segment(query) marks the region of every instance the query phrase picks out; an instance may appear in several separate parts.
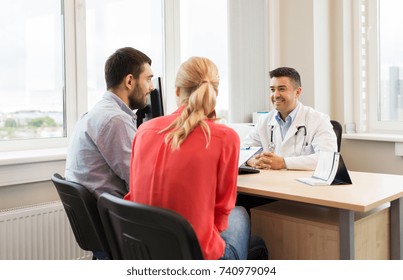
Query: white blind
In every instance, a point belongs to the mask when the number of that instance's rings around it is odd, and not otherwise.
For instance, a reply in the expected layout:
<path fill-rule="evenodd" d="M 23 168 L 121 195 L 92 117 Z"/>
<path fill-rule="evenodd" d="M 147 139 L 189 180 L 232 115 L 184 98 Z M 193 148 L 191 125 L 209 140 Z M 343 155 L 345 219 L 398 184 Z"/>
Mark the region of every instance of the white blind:
<path fill-rule="evenodd" d="M 359 36 L 360 62 L 360 74 L 361 78 L 360 90 L 361 95 L 360 97 L 361 103 L 360 109 L 361 113 L 360 124 L 359 124 L 362 132 L 366 132 L 368 129 L 367 125 L 368 119 L 368 71 L 368 35 L 368 5 L 367 0 L 360 0 L 359 9 L 359 13 L 360 24 L 359 28 L 360 32 Z"/>

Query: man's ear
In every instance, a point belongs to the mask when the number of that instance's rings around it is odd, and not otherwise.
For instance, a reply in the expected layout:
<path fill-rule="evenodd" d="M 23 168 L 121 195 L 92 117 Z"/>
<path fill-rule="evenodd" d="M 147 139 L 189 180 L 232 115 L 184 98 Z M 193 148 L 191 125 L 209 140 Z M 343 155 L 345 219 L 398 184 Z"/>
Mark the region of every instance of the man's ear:
<path fill-rule="evenodd" d="M 297 88 L 296 96 L 299 97 L 300 96 L 302 92 L 302 88 L 300 87 Z"/>
<path fill-rule="evenodd" d="M 136 82 L 136 81 L 132 74 L 128 74 L 124 79 L 124 86 L 129 88 L 131 89 L 135 86 Z"/>

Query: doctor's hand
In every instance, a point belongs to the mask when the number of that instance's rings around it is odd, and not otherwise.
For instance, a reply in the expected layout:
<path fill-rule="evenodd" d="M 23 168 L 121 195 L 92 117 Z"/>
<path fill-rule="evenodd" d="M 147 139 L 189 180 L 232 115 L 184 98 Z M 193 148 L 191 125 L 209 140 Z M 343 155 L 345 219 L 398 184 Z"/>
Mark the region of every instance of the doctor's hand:
<path fill-rule="evenodd" d="M 264 153 L 259 154 L 248 160 L 247 164 L 250 166 L 260 169 L 271 169 L 275 170 L 284 169 L 286 168 L 285 162 L 283 157 L 278 156 L 274 153 L 266 152 L 262 152 Z"/>

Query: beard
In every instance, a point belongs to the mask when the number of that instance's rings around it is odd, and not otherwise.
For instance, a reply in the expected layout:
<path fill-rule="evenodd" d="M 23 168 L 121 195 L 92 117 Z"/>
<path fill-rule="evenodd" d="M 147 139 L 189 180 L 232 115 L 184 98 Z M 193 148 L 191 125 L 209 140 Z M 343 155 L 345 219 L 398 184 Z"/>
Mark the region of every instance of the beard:
<path fill-rule="evenodd" d="M 144 108 L 147 104 L 147 102 L 148 94 L 143 94 L 141 89 L 140 86 L 136 85 L 132 92 L 130 94 L 128 99 L 129 103 L 129 108 L 132 110 L 136 109 L 140 109 Z"/>

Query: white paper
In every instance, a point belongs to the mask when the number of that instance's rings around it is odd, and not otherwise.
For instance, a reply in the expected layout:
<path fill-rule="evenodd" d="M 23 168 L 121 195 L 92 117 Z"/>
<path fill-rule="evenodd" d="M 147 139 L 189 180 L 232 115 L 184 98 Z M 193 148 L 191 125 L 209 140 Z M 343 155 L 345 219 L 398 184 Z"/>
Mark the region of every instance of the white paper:
<path fill-rule="evenodd" d="M 307 177 L 309 178 L 297 178 L 296 180 L 309 185 L 314 186 L 322 186 L 331 185 L 327 183 L 328 182 L 324 180 L 311 177 Z"/>
<path fill-rule="evenodd" d="M 311 185 L 316 186 L 327 185 L 331 185 L 336 175 L 338 168 L 340 155 L 336 152 L 320 152 L 317 166 L 312 177 L 308 178 L 297 178 L 298 181 Z"/>
<path fill-rule="evenodd" d="M 330 177 L 333 165 L 334 156 L 334 152 L 320 152 L 319 158 L 318 161 L 313 177 L 327 181 Z"/>

